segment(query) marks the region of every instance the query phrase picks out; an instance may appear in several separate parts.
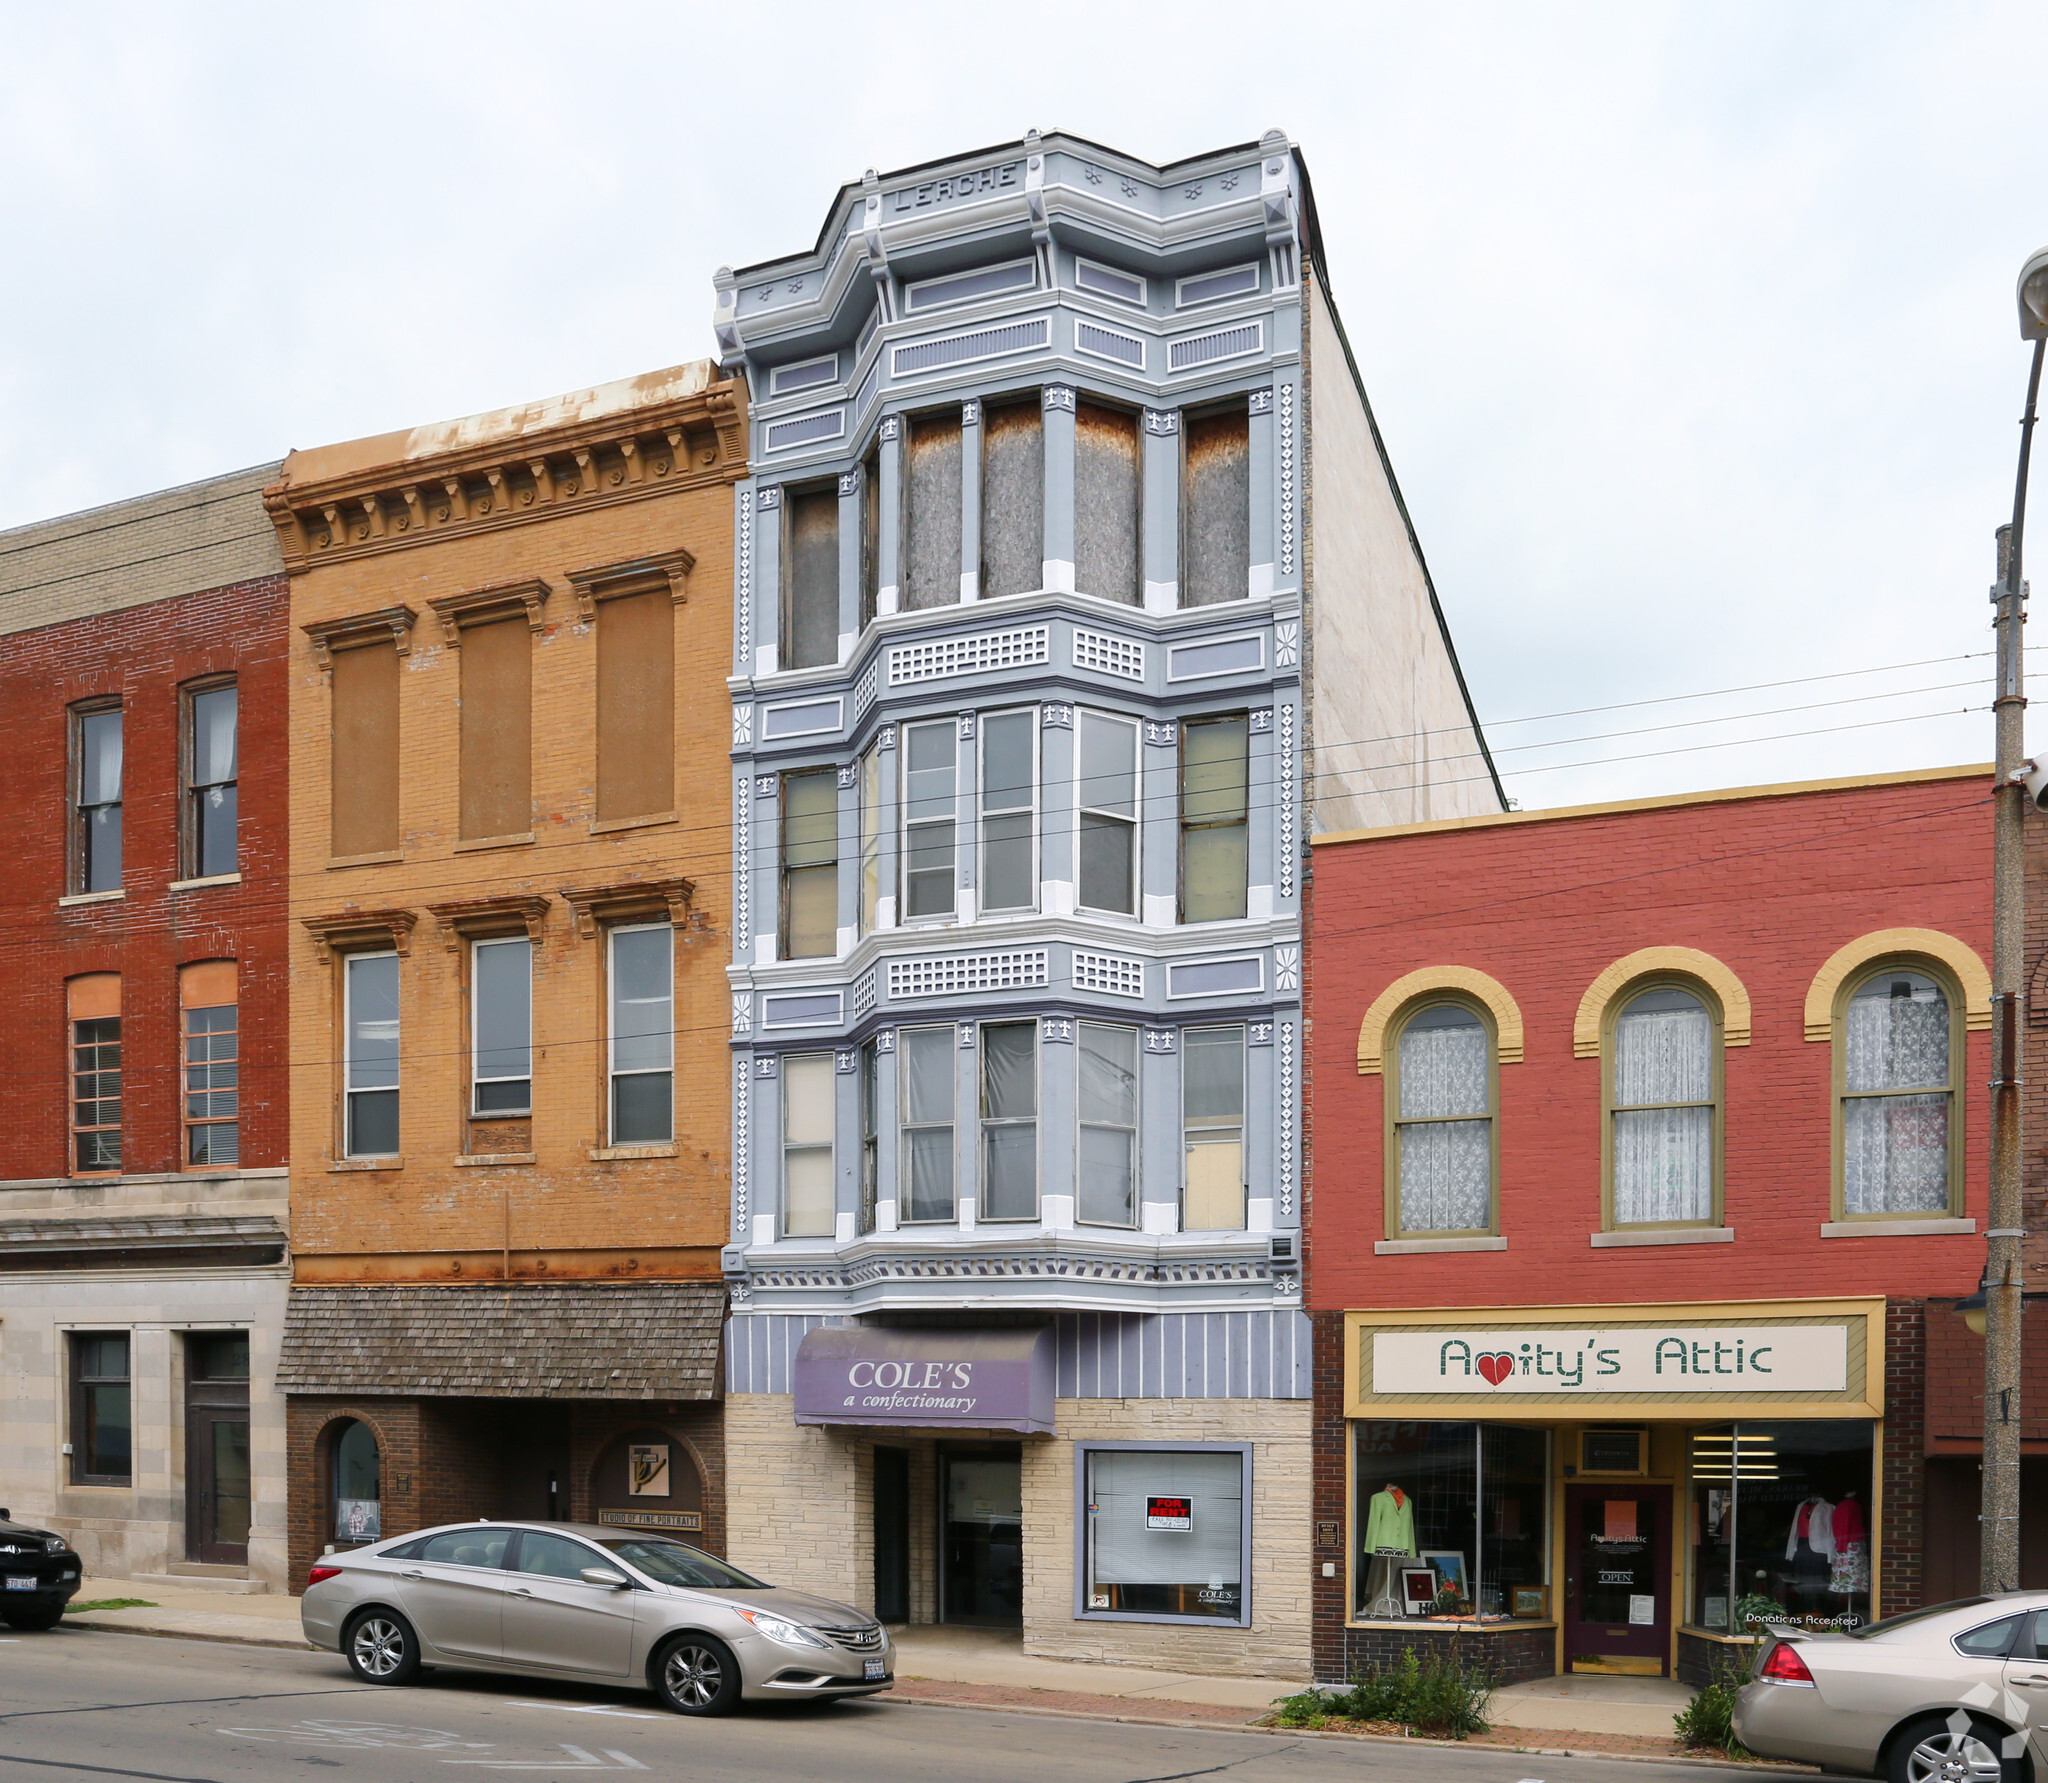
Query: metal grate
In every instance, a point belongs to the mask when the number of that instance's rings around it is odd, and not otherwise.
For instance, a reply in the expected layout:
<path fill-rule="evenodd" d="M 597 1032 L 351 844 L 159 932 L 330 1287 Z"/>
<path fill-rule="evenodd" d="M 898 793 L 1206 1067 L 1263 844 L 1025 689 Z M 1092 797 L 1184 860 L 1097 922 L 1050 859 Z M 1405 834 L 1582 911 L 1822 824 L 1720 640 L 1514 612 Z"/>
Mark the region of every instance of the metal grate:
<path fill-rule="evenodd" d="M 894 647 L 888 652 L 887 682 L 893 688 L 964 674 L 1044 664 L 1049 661 L 1049 632 L 1047 626 L 1039 625 L 941 639 Z"/>
<path fill-rule="evenodd" d="M 1117 996 L 1143 997 L 1145 993 L 1143 961 L 1105 953 L 1075 949 L 1072 958 L 1072 984 L 1076 990 L 1089 990 Z"/>
<path fill-rule="evenodd" d="M 1263 322 L 1254 322 L 1204 335 L 1176 339 L 1169 346 L 1169 370 L 1178 372 L 1260 352 L 1263 347 Z"/>
<path fill-rule="evenodd" d="M 1075 667 L 1139 683 L 1145 681 L 1145 645 L 1141 642 L 1076 626 L 1072 636 L 1072 660 Z"/>
<path fill-rule="evenodd" d="M 983 953 L 927 956 L 889 961 L 888 994 L 891 1002 L 977 991 L 1042 987 L 1048 983 L 1048 954 L 1044 948 Z"/>
<path fill-rule="evenodd" d="M 1027 321 L 899 345 L 891 350 L 891 375 L 895 377 L 980 360 L 1045 349 L 1049 344 L 1049 323 L 1044 317 Z"/>

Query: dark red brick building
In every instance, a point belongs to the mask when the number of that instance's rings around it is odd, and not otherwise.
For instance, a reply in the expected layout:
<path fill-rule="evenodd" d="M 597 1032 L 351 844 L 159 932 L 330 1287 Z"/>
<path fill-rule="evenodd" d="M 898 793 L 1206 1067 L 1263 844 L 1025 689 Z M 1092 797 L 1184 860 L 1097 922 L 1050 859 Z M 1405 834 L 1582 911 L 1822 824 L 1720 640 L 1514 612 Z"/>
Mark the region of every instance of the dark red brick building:
<path fill-rule="evenodd" d="M 1317 1339 L 1317 1677 L 1458 1634 L 1505 1678 L 1574 1669 L 1702 1676 L 1757 1614 L 1852 1626 L 1954 1585 L 1953 1490 L 1933 1478 L 1968 1416 L 1960 1387 L 1933 1391 L 1929 1361 L 1966 1377 L 1971 1339 L 1952 1306 L 1976 1286 L 1983 1254 L 1990 958 L 1989 772 L 1970 768 L 1435 823 L 1317 838 L 1310 943 L 1308 1286 Z"/>
<path fill-rule="evenodd" d="M 94 1573 L 134 1577 L 211 1573 L 281 1584 L 284 1552 L 282 1403 L 269 1389 L 286 1283 L 285 824 L 286 584 L 275 538 L 260 501 L 268 466 L 0 533 L 0 822 L 9 840 L 0 881 L 1 1066 L 16 1089 L 0 1116 L 0 1263 L 7 1310 L 1 1326 L 0 1503 L 71 1534 Z"/>

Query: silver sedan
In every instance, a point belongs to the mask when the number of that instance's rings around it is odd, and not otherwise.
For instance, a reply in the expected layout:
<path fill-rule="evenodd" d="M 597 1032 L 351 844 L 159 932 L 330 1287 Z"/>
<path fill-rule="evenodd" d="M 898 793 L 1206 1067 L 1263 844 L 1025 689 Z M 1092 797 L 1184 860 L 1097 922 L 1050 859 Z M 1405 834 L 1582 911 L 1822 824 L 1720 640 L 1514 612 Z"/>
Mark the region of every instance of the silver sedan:
<path fill-rule="evenodd" d="M 1965 1599 L 1879 1621 L 1845 1634 L 1769 1625 L 1752 1676 L 1739 1692 L 1733 1718 L 1736 1735 L 1753 1753 L 1906 1783 L 2023 1783 L 2029 1772 L 2048 1778 L 2048 1592 L 2028 1591 Z"/>
<path fill-rule="evenodd" d="M 871 1694 L 891 1684 L 891 1644 L 876 1619 L 841 1603 L 768 1585 L 696 1548 L 659 1536 L 577 1524 L 476 1522 L 432 1529 L 322 1558 L 312 1569 L 302 1603 L 302 1627 L 312 1645 L 341 1653 L 364 1683 L 401 1685 L 431 1665 L 649 1688 L 679 1713 L 712 1716 L 749 1699 L 829 1698 Z"/>

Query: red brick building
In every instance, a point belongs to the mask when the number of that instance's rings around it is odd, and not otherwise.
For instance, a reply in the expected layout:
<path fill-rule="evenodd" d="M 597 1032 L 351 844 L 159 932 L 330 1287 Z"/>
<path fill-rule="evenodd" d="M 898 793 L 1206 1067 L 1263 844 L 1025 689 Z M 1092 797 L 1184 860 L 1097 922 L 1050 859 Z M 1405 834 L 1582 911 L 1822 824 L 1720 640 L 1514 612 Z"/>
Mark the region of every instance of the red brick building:
<path fill-rule="evenodd" d="M 1988 770 L 1965 768 L 1318 836 L 1310 934 L 1308 1287 L 1317 1338 L 1317 1677 L 1332 1678 L 1432 1638 L 1479 1636 L 1497 1676 L 1598 1669 L 1701 1676 L 1753 1614 L 1839 1627 L 1912 1606 L 1955 1562 L 1926 1529 L 1932 1424 L 1950 1441 L 1955 1420 L 1922 1391 L 1925 1363 L 1969 1342 L 1951 1303 L 1975 1288 L 1983 1255 L 1990 924 Z"/>
<path fill-rule="evenodd" d="M 70 1534 L 94 1571 L 122 1577 L 196 1572 L 283 1582 L 282 1404 L 269 1389 L 286 1285 L 285 858 L 285 576 L 260 492 L 274 465 L 0 533 L 0 821 L 10 839 L 1 895 L 0 1062 L 13 1086 L 0 1130 L 0 1503 Z"/>

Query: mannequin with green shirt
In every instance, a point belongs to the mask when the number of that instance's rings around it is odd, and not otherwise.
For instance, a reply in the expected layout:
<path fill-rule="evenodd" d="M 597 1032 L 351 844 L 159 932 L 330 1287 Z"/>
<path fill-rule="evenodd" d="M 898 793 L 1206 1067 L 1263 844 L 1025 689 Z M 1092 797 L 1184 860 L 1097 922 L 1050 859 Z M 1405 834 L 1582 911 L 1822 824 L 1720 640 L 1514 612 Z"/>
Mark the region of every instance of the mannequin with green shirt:
<path fill-rule="evenodd" d="M 1369 1499 L 1363 1549 L 1369 1565 L 1366 1617 L 1403 1617 L 1407 1610 L 1399 1591 L 1398 1571 L 1402 1562 L 1416 1558 L 1414 1501 L 1400 1486 L 1390 1483 Z"/>

